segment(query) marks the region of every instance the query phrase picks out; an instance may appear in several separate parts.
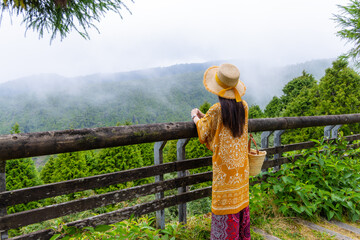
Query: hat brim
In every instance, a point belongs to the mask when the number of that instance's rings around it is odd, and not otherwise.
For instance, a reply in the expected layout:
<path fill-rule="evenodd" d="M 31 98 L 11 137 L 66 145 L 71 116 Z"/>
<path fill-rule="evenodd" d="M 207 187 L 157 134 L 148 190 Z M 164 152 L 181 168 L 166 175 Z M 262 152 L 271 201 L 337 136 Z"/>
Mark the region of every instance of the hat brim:
<path fill-rule="evenodd" d="M 215 76 L 219 69 L 219 67 L 218 66 L 214 66 L 209 68 L 205 71 L 204 76 L 203 83 L 206 89 L 207 90 L 212 93 L 219 96 L 219 92 L 224 89 L 216 82 Z M 236 88 L 242 98 L 246 91 L 246 87 L 243 82 L 239 80 L 238 85 L 237 83 Z M 235 99 L 235 94 L 234 90 L 229 90 L 225 92 L 225 94 L 221 97 L 228 99 Z"/>

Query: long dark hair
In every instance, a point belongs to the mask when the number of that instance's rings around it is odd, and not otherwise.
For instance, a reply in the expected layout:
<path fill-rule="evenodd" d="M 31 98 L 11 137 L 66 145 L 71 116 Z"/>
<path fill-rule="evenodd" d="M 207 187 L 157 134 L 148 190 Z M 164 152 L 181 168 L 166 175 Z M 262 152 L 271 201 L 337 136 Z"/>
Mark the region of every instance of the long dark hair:
<path fill-rule="evenodd" d="M 245 110 L 243 105 L 242 102 L 238 102 L 237 103 L 235 99 L 227 99 L 220 97 L 219 96 L 219 100 L 221 107 L 221 113 L 224 126 L 229 128 L 231 130 L 233 137 L 240 137 L 243 133 L 245 122 Z"/>

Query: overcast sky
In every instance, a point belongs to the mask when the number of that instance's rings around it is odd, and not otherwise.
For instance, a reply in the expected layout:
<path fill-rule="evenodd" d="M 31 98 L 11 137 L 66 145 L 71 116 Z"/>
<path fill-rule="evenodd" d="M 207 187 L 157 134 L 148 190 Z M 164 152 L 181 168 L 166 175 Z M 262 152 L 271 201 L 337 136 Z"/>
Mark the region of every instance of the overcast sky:
<path fill-rule="evenodd" d="M 117 72 L 183 63 L 201 62 L 225 59 L 240 59 L 277 65 L 293 64 L 315 59 L 333 58 L 345 52 L 349 47 L 335 35 L 337 29 L 332 17 L 339 10 L 335 5 L 348 3 L 348 1 L 340 0 L 220 0 L 137 0 L 133 3 L 125 0 L 133 15 L 123 11 L 123 21 L 117 14 L 109 13 L 98 25 L 101 34 L 90 30 L 91 40 L 85 40 L 73 31 L 65 40 L 56 39 L 50 46 L 49 34 L 40 40 L 37 33 L 30 31 L 24 37 L 25 27 L 20 24 L 20 18 L 14 17 L 12 25 L 8 17 L 5 13 L 0 28 L 0 82 L 8 81 L 19 77 L 42 73 L 56 73 L 67 77 L 97 73 Z"/>

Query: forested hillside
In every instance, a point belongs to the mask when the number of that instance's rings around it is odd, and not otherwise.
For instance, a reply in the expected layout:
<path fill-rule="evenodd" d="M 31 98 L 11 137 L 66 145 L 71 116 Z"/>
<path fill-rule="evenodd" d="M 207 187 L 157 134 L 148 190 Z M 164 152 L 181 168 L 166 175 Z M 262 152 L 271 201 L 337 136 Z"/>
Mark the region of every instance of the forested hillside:
<path fill-rule="evenodd" d="M 206 91 L 202 84 L 202 77 L 205 70 L 210 66 L 219 64 L 221 62 L 208 62 L 200 64 L 184 64 L 167 67 L 112 74 L 99 74 L 72 78 L 68 78 L 51 74 L 47 74 L 19 79 L 0 84 L 0 134 L 8 134 L 14 124 L 19 123 L 21 132 L 29 132 L 75 128 L 110 126 L 127 122 L 144 124 L 148 123 L 178 121 L 188 121 L 190 110 L 199 106 L 206 101 L 212 104 L 217 101 L 216 97 Z M 323 76 L 325 68 L 331 66 L 331 60 L 319 60 L 279 68 L 272 68 L 249 62 L 232 60 L 241 70 L 241 80 L 245 82 L 247 89 L 245 98 L 250 105 L 259 104 L 263 109 L 274 95 L 280 95 L 284 85 L 293 78 L 299 76 L 303 69 L 317 77 Z"/>
<path fill-rule="evenodd" d="M 136 72 L 94 76 L 79 78 L 77 82 L 57 76 L 52 85 L 47 81 L 48 77 L 31 83 L 25 79 L 3 84 L 1 89 L 2 106 L 1 104 L 2 131 L 6 133 L 8 125 L 11 133 L 27 131 L 114 125 L 118 123 L 126 124 L 189 120 L 190 108 L 197 106 L 204 113 L 216 99 L 202 87 L 202 75 L 207 66 L 200 64 L 192 64 Z M 276 91 L 268 91 L 268 97 L 273 99 L 263 108 L 251 101 L 254 95 L 248 93 L 251 118 L 266 117 L 298 116 L 358 113 L 360 108 L 360 75 L 347 65 L 347 61 L 337 60 L 323 72 L 320 79 L 306 70 L 296 71 L 305 65 L 288 67 L 282 71 L 290 76 L 292 71 L 296 75 L 279 88 L 281 93 L 274 97 Z M 19 159 L 7 161 L 6 168 L 6 189 L 11 190 L 72 179 L 152 165 L 154 157 L 153 148 L 154 143 L 141 144 L 96 150 L 60 154 L 36 159 L 36 165 L 32 159 Z M 153 177 L 123 184 L 119 184 L 80 193 L 9 207 L 7 213 L 12 213 L 101 193 L 154 181 Z M 306 128 L 299 130 L 288 130 L 283 136 L 282 143 L 306 141 L 310 139 L 319 139 L 323 133 L 323 128 Z M 194 137 L 186 147 L 186 158 L 196 158 L 213 154 Z M 189 204 L 190 214 L 209 213 L 209 198 Z M 163 150 L 164 162 L 176 161 L 176 141 L 169 141 Z M 345 134 L 360 133 L 359 123 L 341 127 Z M 20 230 L 12 230 L 10 235 L 14 236 L 24 232 L 43 229 L 44 224 L 37 224 L 34 229 L 25 227 Z M 112 205 L 89 212 L 89 214 L 98 214 L 121 207 Z M 167 217 L 176 219 L 177 211 L 172 208 L 166 212 Z M 210 170 L 210 167 L 191 170 L 191 174 Z M 207 186 L 210 182 L 201 184 Z M 80 216 L 74 216 L 75 220 Z"/>

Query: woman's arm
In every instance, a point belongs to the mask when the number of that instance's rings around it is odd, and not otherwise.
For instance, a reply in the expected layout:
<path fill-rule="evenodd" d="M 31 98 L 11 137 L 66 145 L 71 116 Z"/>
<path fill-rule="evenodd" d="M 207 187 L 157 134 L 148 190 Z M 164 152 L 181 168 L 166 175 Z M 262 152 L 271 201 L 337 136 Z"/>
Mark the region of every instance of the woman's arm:
<path fill-rule="evenodd" d="M 204 115 L 199 109 L 195 108 L 193 109 L 192 109 L 191 113 L 191 117 L 195 124 L 199 121 L 201 115 L 202 118 Z"/>

